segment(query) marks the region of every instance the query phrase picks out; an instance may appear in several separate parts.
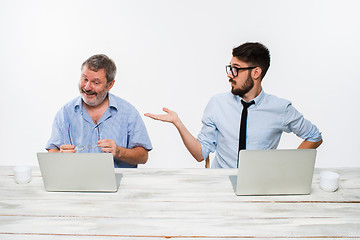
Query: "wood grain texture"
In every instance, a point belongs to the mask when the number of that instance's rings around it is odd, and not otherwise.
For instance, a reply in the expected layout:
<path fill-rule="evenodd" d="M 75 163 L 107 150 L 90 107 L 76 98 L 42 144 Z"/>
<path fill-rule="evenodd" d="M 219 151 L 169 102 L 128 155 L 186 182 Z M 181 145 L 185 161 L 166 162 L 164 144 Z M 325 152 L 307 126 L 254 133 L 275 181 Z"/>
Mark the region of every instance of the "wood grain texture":
<path fill-rule="evenodd" d="M 229 177 L 236 174 L 236 169 L 115 169 L 124 175 L 117 193 L 97 193 L 45 192 L 38 167 L 34 167 L 32 180 L 29 184 L 21 185 L 15 183 L 11 167 L 0 167 L 0 239 L 159 239 L 180 238 L 220 239 L 224 238 L 229 239 L 360 239 L 360 169 L 335 169 L 341 176 L 339 191 L 326 193 L 319 188 L 319 169 L 315 170 L 311 194 L 294 196 L 236 196 Z"/>

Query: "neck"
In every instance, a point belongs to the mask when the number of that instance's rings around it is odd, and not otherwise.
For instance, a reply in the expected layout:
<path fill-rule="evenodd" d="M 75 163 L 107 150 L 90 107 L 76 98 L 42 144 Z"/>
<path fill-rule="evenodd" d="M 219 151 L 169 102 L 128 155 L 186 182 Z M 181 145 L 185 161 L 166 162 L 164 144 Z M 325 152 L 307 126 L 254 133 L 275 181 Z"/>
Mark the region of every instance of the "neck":
<path fill-rule="evenodd" d="M 98 123 L 102 116 L 106 111 L 109 107 L 109 101 L 107 96 L 104 101 L 100 104 L 96 106 L 91 106 L 87 105 L 83 100 L 83 105 L 86 110 L 95 124 L 99 124 Z"/>
<path fill-rule="evenodd" d="M 259 86 L 254 86 L 249 92 L 245 94 L 242 98 L 244 101 L 249 102 L 255 98 L 260 94 L 262 90 L 261 85 Z"/>

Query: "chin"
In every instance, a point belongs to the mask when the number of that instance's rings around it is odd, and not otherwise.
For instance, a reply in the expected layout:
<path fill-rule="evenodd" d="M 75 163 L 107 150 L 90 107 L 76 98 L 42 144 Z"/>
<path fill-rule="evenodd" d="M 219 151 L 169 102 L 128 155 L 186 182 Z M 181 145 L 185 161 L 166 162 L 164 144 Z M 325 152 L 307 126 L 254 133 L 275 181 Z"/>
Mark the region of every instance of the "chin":
<path fill-rule="evenodd" d="M 94 107 L 100 105 L 95 102 L 84 102 L 89 106 Z"/>
<path fill-rule="evenodd" d="M 240 89 L 236 89 L 232 88 L 231 92 L 233 95 L 240 96 L 241 98 L 249 91 L 244 91 Z"/>
<path fill-rule="evenodd" d="M 97 99 L 90 101 L 88 100 L 86 96 L 82 96 L 82 99 L 84 103 L 90 106 L 97 106 L 98 104 L 96 100 Z"/>

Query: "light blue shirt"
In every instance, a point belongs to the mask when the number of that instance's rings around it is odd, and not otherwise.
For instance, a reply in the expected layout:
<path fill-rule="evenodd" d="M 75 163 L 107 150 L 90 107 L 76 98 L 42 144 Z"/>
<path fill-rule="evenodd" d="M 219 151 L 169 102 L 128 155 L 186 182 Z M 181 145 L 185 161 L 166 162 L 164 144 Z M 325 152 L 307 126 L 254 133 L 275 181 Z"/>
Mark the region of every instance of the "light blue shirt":
<path fill-rule="evenodd" d="M 254 99 L 255 103 L 248 108 L 246 145 L 246 149 L 276 149 L 279 144 L 282 132 L 293 132 L 299 137 L 307 141 L 315 142 L 320 141 L 322 137 L 317 127 L 308 120 L 292 106 L 291 102 L 266 93 L 263 91 Z M 243 107 L 240 97 L 229 92 L 227 93 L 219 94 L 211 98 L 204 112 L 202 120 L 203 126 L 198 136 L 202 149 L 203 158 L 205 159 L 211 152 L 217 152 L 212 164 L 212 168 L 236 168 L 237 166 L 241 114 Z"/>
<path fill-rule="evenodd" d="M 61 108 L 56 115 L 52 129 L 51 137 L 46 146 L 46 150 L 57 148 L 64 144 L 72 144 L 76 146 L 83 146 L 86 148 L 80 153 L 87 152 L 102 152 L 99 147 L 94 147 L 99 139 L 111 139 L 115 141 L 118 146 L 127 148 L 142 147 L 150 151 L 152 147 L 146 128 L 139 113 L 131 104 L 124 100 L 109 93 L 109 106 L 96 125 L 82 104 L 82 100 L 81 96 L 76 98 Z M 138 166 L 126 163 L 114 158 L 114 167 L 120 167 L 133 168 Z"/>

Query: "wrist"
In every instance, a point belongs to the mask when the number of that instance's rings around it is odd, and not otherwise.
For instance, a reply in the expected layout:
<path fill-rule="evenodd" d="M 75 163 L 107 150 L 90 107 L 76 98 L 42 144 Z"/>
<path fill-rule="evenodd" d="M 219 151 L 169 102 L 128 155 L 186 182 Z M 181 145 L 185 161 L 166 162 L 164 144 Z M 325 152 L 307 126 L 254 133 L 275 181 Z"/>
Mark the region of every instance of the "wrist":
<path fill-rule="evenodd" d="M 177 119 L 173 122 L 174 126 L 178 129 L 181 128 L 181 127 L 183 124 L 179 118 Z"/>
<path fill-rule="evenodd" d="M 116 146 L 115 156 L 114 157 L 118 159 L 119 159 L 123 156 L 121 156 L 122 152 L 120 147 L 118 146 Z"/>

